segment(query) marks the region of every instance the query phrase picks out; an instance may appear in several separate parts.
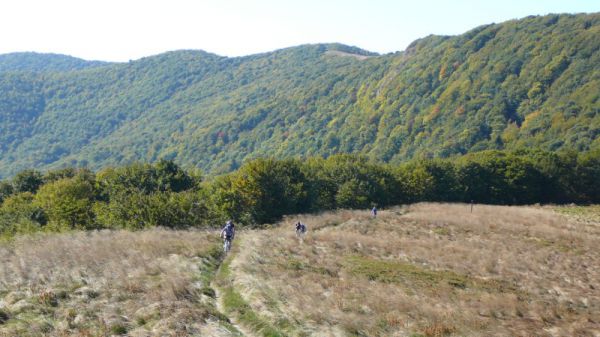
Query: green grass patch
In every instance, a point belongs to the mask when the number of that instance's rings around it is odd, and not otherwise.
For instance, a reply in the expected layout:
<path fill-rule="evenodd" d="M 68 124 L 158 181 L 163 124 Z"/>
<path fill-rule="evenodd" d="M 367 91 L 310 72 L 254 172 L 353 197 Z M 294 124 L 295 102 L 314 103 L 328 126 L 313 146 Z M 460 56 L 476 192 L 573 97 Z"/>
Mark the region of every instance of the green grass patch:
<path fill-rule="evenodd" d="M 282 269 L 296 271 L 317 273 L 318 274 L 334 277 L 338 277 L 338 273 L 336 270 L 332 270 L 327 268 L 312 265 L 299 260 L 295 258 L 289 258 L 283 263 L 278 264 Z"/>
<path fill-rule="evenodd" d="M 351 274 L 368 278 L 369 280 L 388 283 L 400 283 L 402 284 L 429 288 L 444 285 L 448 285 L 457 289 L 472 289 L 496 292 L 515 292 L 517 288 L 505 282 L 497 280 L 484 280 L 457 273 L 447 270 L 432 270 L 409 263 L 396 261 L 383 260 L 360 256 L 352 256 L 345 259 L 345 266 Z"/>
<path fill-rule="evenodd" d="M 462 288 L 465 288 L 468 282 L 465 276 L 449 271 L 436 271 L 427 269 L 408 263 L 375 259 L 366 257 L 355 256 L 347 259 L 346 264 L 351 273 L 366 277 L 370 280 L 388 283 L 394 283 L 415 282 L 430 285 L 437 284 L 443 282 Z"/>
<path fill-rule="evenodd" d="M 285 335 L 274 328 L 257 314 L 252 309 L 244 300 L 239 293 L 236 292 L 231 286 L 223 290 L 223 305 L 230 315 L 231 314 L 236 315 L 238 319 L 241 323 L 250 327 L 255 331 L 259 332 L 263 337 L 283 337 Z"/>
<path fill-rule="evenodd" d="M 438 227 L 434 229 L 433 228 L 433 232 L 439 235 L 446 236 L 452 235 L 451 234 L 451 232 L 449 228 L 445 227 Z"/>
<path fill-rule="evenodd" d="M 220 286 L 223 307 L 228 315 L 235 316 L 240 323 L 248 327 L 257 333 L 264 337 L 284 337 L 286 335 L 278 329 L 274 327 L 265 319 L 253 311 L 251 307 L 234 288 L 231 278 L 231 274 L 230 263 L 234 254 L 230 254 L 221 265 L 216 277 L 216 283 Z"/>
<path fill-rule="evenodd" d="M 600 222 L 600 205 L 591 205 L 587 206 L 559 206 L 554 208 L 555 211 L 562 214 L 580 219 L 585 220 L 596 222 Z"/>
<path fill-rule="evenodd" d="M 541 248 L 550 248 L 564 253 L 573 252 L 571 253 L 581 254 L 583 251 L 577 248 L 576 246 L 567 244 L 566 243 L 544 238 L 530 237 L 526 240 L 536 245 Z"/>

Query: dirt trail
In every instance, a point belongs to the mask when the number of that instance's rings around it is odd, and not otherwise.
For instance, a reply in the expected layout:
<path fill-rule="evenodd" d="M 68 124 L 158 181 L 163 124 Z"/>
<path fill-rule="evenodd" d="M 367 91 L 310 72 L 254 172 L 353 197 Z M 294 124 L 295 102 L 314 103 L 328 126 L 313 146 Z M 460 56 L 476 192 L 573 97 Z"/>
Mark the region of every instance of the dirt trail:
<path fill-rule="evenodd" d="M 222 303 L 222 299 L 221 292 L 218 287 L 214 283 L 211 283 L 211 287 L 215 292 L 215 301 L 217 310 L 228 318 L 232 327 L 233 327 L 238 331 L 231 331 L 235 336 L 258 337 L 258 336 L 238 323 L 236 319 L 227 315 Z"/>
<path fill-rule="evenodd" d="M 254 332 L 240 324 L 235 317 L 228 315 L 226 310 L 222 302 L 223 297 L 221 290 L 215 281 L 216 277 L 211 281 L 210 286 L 215 292 L 215 299 L 216 309 L 222 314 L 228 318 L 231 326 L 238 331 L 231 331 L 235 336 L 258 337 Z M 215 275 L 219 275 L 223 263 L 226 258 L 233 260 L 235 256 L 236 250 L 232 249 L 229 253 L 228 256 L 223 258 L 215 274 Z M 237 240 L 239 245 L 243 244 L 242 243 L 242 237 Z"/>

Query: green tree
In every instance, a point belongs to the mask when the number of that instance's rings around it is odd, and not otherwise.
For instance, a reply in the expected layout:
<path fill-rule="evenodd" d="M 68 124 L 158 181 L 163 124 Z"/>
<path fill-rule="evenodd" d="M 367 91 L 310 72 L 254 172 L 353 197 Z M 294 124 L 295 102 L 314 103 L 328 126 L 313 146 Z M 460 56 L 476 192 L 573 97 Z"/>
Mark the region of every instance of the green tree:
<path fill-rule="evenodd" d="M 396 177 L 402 187 L 401 188 L 406 195 L 405 202 L 416 202 L 430 200 L 432 195 L 431 191 L 435 189 L 435 182 L 434 178 L 423 163 L 415 160 L 404 164 L 397 167 L 395 171 Z"/>
<path fill-rule="evenodd" d="M 157 225 L 152 223 L 149 214 L 150 209 L 149 195 L 144 193 L 132 191 L 120 190 L 116 190 L 112 192 L 108 201 L 97 201 L 93 206 L 93 210 L 97 221 L 101 227 L 107 228 L 120 229 L 139 230 Z"/>
<path fill-rule="evenodd" d="M 163 160 L 165 159 L 159 161 L 154 165 L 156 173 L 158 189 L 162 191 L 167 191 L 179 192 L 189 190 L 198 186 L 201 181 L 201 176 L 192 176 L 185 171 L 172 160 Z"/>
<path fill-rule="evenodd" d="M 95 198 L 94 183 L 81 177 L 65 178 L 43 185 L 35 196 L 35 202 L 48 214 L 49 226 L 58 230 L 65 229 L 91 229 L 96 227 L 92 206 Z"/>
<path fill-rule="evenodd" d="M 14 190 L 13 185 L 8 182 L 4 181 L 0 181 L 0 203 L 1 205 L 3 201 L 11 195 L 13 194 Z"/>
<path fill-rule="evenodd" d="M 416 160 L 406 165 L 402 165 L 397 169 L 396 173 L 405 189 L 407 194 L 411 196 L 408 200 L 413 202 L 416 201 L 452 201 L 461 200 L 462 195 L 457 182 L 453 163 L 449 161 L 422 159 L 424 160 Z"/>
<path fill-rule="evenodd" d="M 13 178 L 12 182 L 15 192 L 18 193 L 26 192 L 35 193 L 43 183 L 43 176 L 38 170 L 25 170 L 20 172 Z"/>
<path fill-rule="evenodd" d="M 33 196 L 29 191 L 12 195 L 5 200 L 0 207 L 0 233 L 4 236 L 13 236 L 17 234 L 29 233 L 42 230 L 47 222 L 47 217 L 43 209 L 33 203 Z"/>
<path fill-rule="evenodd" d="M 122 167 L 105 169 L 99 172 L 97 176 L 98 186 L 105 196 L 124 190 L 127 191 L 134 191 L 146 194 L 150 194 L 159 191 L 168 191 L 179 192 L 197 188 L 202 178 L 198 175 L 193 175 L 189 174 L 172 161 L 162 160 L 154 165 L 141 163 L 135 163 Z"/>
<path fill-rule="evenodd" d="M 339 208 L 366 208 L 370 207 L 372 202 L 370 198 L 370 194 L 368 186 L 365 181 L 360 181 L 357 179 L 350 179 L 341 184 L 338 188 L 336 193 L 335 198 L 336 203 Z"/>
<path fill-rule="evenodd" d="M 397 180 L 390 169 L 386 166 L 369 161 L 366 157 L 353 155 L 337 155 L 327 158 L 321 168 L 323 172 L 319 175 L 329 182 L 321 185 L 335 187 L 327 191 L 333 194 L 336 204 L 332 206 L 336 208 L 345 206 L 337 204 L 338 200 L 344 200 L 348 201 L 347 197 L 349 192 L 353 190 L 358 193 L 357 197 L 365 200 L 359 204 L 363 207 L 375 204 L 382 206 L 393 204 L 398 202 L 404 198 L 402 189 Z M 345 186 L 343 193 L 345 197 L 341 198 L 337 196 L 341 186 Z"/>
<path fill-rule="evenodd" d="M 55 170 L 51 170 L 45 173 L 43 177 L 44 184 L 45 183 L 47 183 L 56 181 L 65 178 L 71 178 L 75 176 L 78 172 L 78 170 L 72 167 L 66 167 L 68 168 L 64 168 Z"/>
<path fill-rule="evenodd" d="M 214 219 L 215 223 L 222 224 L 228 220 L 232 220 L 246 224 L 251 224 L 253 221 L 248 206 L 247 201 L 243 199 L 242 195 L 238 193 L 233 184 L 234 174 L 229 174 L 217 177 L 209 184 L 205 185 L 205 188 L 200 192 L 209 203 L 209 210 L 210 218 Z"/>
<path fill-rule="evenodd" d="M 596 203 L 600 202 L 600 150 L 594 151 L 581 155 L 578 159 L 576 170 L 577 188 L 579 192 L 579 200 L 585 202 L 592 203 Z"/>
<path fill-rule="evenodd" d="M 467 202 L 473 201 L 477 203 L 488 203 L 492 202 L 491 188 L 490 187 L 492 173 L 483 165 L 478 162 L 467 161 L 459 164 L 456 169 L 457 170 L 456 174 L 459 185 L 462 190 L 462 201 Z"/>
<path fill-rule="evenodd" d="M 282 215 L 298 213 L 309 208 L 307 197 L 306 184 L 306 178 L 300 168 L 299 161 L 293 160 L 256 159 L 243 165 L 232 177 L 230 183 L 231 193 L 237 196 L 233 201 L 240 204 L 232 207 L 246 209 L 253 223 L 268 223 L 279 219 Z"/>

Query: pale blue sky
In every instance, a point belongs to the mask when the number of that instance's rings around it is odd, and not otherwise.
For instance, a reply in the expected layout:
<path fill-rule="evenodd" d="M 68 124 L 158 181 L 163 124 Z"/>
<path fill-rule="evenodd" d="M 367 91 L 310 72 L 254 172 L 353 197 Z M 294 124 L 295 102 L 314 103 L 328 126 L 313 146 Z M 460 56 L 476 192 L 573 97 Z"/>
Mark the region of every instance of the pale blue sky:
<path fill-rule="evenodd" d="M 600 0 L 499 0 L 493 1 L 477 0 L 431 0 L 409 1 L 375 0 L 304 0 L 300 1 L 270 0 L 170 0 L 166 1 L 98 0 L 8 0 L 0 2 L 0 52 L 31 51 L 61 53 L 83 58 L 113 61 L 125 61 L 176 49 L 200 49 L 226 56 L 247 55 L 306 43 L 339 42 L 381 53 L 402 50 L 412 41 L 430 34 L 457 35 L 479 25 L 535 15 L 558 13 L 600 12 Z"/>

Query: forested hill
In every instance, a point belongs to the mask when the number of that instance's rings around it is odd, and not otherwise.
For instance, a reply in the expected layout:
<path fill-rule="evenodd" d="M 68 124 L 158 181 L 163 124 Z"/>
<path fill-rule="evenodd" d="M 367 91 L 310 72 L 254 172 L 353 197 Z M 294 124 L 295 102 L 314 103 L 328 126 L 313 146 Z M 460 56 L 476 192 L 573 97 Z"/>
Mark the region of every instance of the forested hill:
<path fill-rule="evenodd" d="M 47 72 L 35 61 L 36 54 L 25 54 L 30 60 L 21 62 L 0 57 L 0 176 L 8 176 L 24 168 L 51 168 L 63 165 L 84 165 L 92 168 L 141 160 L 172 159 L 186 166 L 197 166 L 211 173 L 225 172 L 237 167 L 245 159 L 260 156 L 327 155 L 343 152 L 363 153 L 376 159 L 394 162 L 417 156 L 448 156 L 485 149 L 536 147 L 552 150 L 600 148 L 600 14 L 532 17 L 479 27 L 459 36 L 431 36 L 415 41 L 403 52 L 381 55 L 338 44 L 307 45 L 244 57 L 228 58 L 200 51 L 175 51 L 126 63 L 80 66 L 75 62 L 68 67 L 50 61 Z"/>
<path fill-rule="evenodd" d="M 96 67 L 110 64 L 106 62 L 96 61 L 88 61 L 69 56 L 57 54 L 46 54 L 31 52 L 15 52 L 17 53 L 12 53 L 0 55 L 0 72 L 21 71 L 39 72 L 50 71 L 63 71 L 78 70 L 91 67 Z"/>

